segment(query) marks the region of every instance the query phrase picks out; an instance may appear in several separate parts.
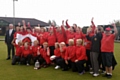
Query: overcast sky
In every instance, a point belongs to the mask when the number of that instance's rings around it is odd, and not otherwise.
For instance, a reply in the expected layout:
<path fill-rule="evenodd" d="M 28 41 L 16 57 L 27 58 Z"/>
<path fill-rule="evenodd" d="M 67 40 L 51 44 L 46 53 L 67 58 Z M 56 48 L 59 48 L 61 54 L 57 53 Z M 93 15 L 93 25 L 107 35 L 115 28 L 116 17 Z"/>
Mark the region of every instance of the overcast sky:
<path fill-rule="evenodd" d="M 64 20 L 69 19 L 69 23 L 71 26 L 74 22 L 75 23 L 82 27 L 83 26 L 88 26 L 92 23 L 90 23 L 92 17 L 94 17 L 94 21 L 96 25 L 103 24 L 108 24 L 114 20 L 116 20 L 120 19 L 120 0 L 19 0 L 15 2 L 15 16 L 17 17 L 34 18 L 47 22 L 49 21 L 47 20 L 55 20 L 59 26 L 60 24 L 61 26 L 61 21 Z M 13 16 L 13 0 L 0 0 L 0 16 L 14 17 Z"/>

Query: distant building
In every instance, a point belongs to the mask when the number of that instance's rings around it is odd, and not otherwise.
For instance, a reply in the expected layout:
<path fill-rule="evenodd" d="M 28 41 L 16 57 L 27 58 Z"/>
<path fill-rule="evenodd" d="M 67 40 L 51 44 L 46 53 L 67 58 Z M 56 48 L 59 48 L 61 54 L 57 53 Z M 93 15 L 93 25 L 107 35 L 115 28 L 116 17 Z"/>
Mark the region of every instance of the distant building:
<path fill-rule="evenodd" d="M 39 23 L 41 27 L 49 26 L 49 24 L 39 20 L 32 18 L 20 18 L 6 17 L 0 17 L 0 35 L 5 35 L 6 30 L 8 29 L 8 25 L 11 23 L 14 23 L 15 26 L 18 26 L 18 23 L 20 23 L 22 27 L 22 20 L 26 20 L 25 21 L 27 25 L 27 22 L 30 22 L 31 27 L 38 26 Z"/>

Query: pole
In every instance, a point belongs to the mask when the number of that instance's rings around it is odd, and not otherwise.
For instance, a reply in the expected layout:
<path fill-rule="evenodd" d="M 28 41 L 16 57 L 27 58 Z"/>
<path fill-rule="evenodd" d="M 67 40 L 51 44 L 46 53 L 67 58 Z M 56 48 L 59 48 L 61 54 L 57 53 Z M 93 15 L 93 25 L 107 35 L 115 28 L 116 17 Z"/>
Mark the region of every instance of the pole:
<path fill-rule="evenodd" d="M 13 0 L 13 24 L 15 27 L 15 0 Z"/>

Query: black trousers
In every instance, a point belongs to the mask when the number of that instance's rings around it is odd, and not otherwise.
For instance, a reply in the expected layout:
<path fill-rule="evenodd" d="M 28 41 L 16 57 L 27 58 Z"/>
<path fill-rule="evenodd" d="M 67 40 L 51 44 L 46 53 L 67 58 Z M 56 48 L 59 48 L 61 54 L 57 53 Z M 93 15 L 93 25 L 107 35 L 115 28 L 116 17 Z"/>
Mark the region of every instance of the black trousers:
<path fill-rule="evenodd" d="M 30 64 L 31 63 L 31 59 L 32 57 L 33 56 L 29 55 L 26 57 L 22 56 L 21 59 L 21 64 L 28 64 L 26 63 Z"/>
<path fill-rule="evenodd" d="M 79 71 L 77 69 L 77 67 L 75 62 L 70 62 L 72 71 L 75 72 Z"/>
<path fill-rule="evenodd" d="M 7 46 L 8 58 L 10 58 L 10 55 L 12 49 L 12 58 L 13 58 L 15 53 L 14 46 L 11 44 L 7 44 Z"/>
<path fill-rule="evenodd" d="M 86 65 L 85 70 L 88 71 L 89 71 L 91 66 L 90 55 L 90 50 L 86 50 L 86 53 L 88 60 L 86 61 Z"/>
<path fill-rule="evenodd" d="M 59 66 L 65 70 L 69 70 L 67 69 L 71 68 L 70 60 L 69 62 L 68 60 L 68 64 L 66 64 L 64 59 L 62 58 L 58 60 L 58 64 L 61 65 Z"/>
<path fill-rule="evenodd" d="M 34 63 L 38 60 L 40 64 L 42 64 L 46 61 L 40 56 L 41 55 L 34 57 L 32 57 L 32 59 Z"/>
<path fill-rule="evenodd" d="M 61 58 L 62 57 L 56 57 L 53 61 L 55 64 L 60 66 L 59 61 Z"/>
<path fill-rule="evenodd" d="M 79 73 L 83 72 L 84 70 L 84 63 L 87 61 L 83 60 L 79 60 L 80 61 L 76 62 L 76 65 Z"/>
<path fill-rule="evenodd" d="M 54 55 L 54 51 L 55 47 L 53 46 L 48 47 L 50 48 L 50 56 Z"/>
<path fill-rule="evenodd" d="M 69 68 L 69 65 L 64 62 L 66 61 L 62 58 L 58 60 L 58 66 L 59 64 L 61 68 L 65 69 L 65 70 Z"/>
<path fill-rule="evenodd" d="M 18 62 L 20 62 L 20 56 L 17 56 L 15 55 L 12 60 L 12 65 L 14 65 Z"/>

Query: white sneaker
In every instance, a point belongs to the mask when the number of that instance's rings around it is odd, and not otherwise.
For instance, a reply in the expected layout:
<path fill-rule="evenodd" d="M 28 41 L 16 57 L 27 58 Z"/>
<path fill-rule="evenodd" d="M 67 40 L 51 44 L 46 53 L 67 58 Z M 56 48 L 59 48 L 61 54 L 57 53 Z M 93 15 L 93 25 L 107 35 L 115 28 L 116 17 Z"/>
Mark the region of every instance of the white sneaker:
<path fill-rule="evenodd" d="M 29 66 L 28 62 L 26 65 Z"/>
<path fill-rule="evenodd" d="M 90 73 L 91 74 L 93 74 L 92 70 Z"/>
<path fill-rule="evenodd" d="M 94 73 L 93 76 L 96 77 L 100 75 L 98 73 Z"/>
<path fill-rule="evenodd" d="M 57 65 L 55 68 L 55 69 L 59 69 L 61 67 Z"/>

